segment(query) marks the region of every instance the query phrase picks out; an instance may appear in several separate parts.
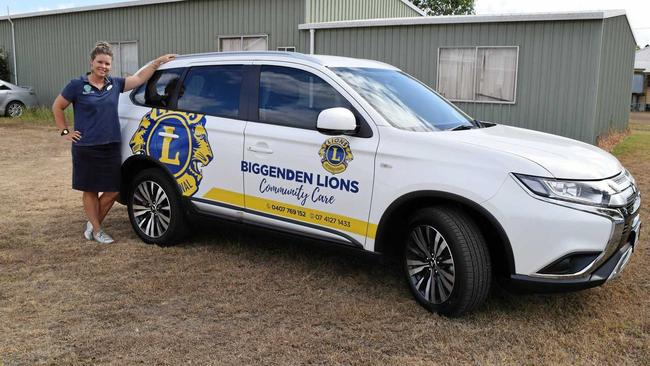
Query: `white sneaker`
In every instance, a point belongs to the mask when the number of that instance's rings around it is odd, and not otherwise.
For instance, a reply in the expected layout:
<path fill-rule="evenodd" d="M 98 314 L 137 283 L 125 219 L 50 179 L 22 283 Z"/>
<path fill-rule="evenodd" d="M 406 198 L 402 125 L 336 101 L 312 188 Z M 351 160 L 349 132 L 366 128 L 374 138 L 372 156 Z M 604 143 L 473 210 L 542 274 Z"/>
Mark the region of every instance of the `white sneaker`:
<path fill-rule="evenodd" d="M 102 244 L 109 244 L 114 242 L 113 238 L 102 230 L 101 230 L 96 234 L 93 233 L 93 236 L 94 240 Z"/>
<path fill-rule="evenodd" d="M 89 240 L 93 240 L 93 228 L 92 224 L 88 221 L 87 221 L 85 229 L 84 234 L 85 239 Z"/>

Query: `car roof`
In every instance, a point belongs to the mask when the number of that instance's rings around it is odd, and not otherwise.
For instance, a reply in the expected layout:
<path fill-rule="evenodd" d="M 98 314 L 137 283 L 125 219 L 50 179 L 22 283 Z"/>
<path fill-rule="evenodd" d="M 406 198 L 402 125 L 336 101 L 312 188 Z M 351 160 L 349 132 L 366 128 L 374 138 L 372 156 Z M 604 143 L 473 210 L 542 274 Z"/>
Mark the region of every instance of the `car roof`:
<path fill-rule="evenodd" d="M 223 52 L 201 53 L 184 55 L 180 55 L 174 60 L 164 65 L 164 68 L 168 68 L 185 67 L 197 63 L 216 61 L 238 61 L 242 62 L 259 61 L 288 61 L 312 66 L 331 67 L 347 67 L 370 68 L 391 69 L 398 70 L 394 66 L 381 62 L 372 60 L 326 55 L 309 55 L 297 52 L 275 51 L 247 51 L 245 52 Z"/>

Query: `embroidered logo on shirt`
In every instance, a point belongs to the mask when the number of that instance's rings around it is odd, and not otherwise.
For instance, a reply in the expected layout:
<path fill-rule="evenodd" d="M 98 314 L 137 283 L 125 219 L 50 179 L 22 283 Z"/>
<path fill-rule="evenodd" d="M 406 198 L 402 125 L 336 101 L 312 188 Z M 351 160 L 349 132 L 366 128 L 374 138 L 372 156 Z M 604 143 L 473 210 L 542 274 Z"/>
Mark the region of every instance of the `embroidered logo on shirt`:
<path fill-rule="evenodd" d="M 92 92 L 92 88 L 89 84 L 85 84 L 87 85 L 84 85 L 83 92 L 82 94 L 86 95 L 87 94 L 91 94 Z"/>
<path fill-rule="evenodd" d="M 173 175 L 181 189 L 184 196 L 191 196 L 197 191 L 202 178 L 202 168 L 208 165 L 213 160 L 213 154 L 205 127 L 206 119 L 204 115 L 200 114 L 163 110 L 154 108 L 143 117 L 138 128 L 133 135 L 129 143 L 133 153 L 147 155 L 159 161 L 166 166 Z"/>

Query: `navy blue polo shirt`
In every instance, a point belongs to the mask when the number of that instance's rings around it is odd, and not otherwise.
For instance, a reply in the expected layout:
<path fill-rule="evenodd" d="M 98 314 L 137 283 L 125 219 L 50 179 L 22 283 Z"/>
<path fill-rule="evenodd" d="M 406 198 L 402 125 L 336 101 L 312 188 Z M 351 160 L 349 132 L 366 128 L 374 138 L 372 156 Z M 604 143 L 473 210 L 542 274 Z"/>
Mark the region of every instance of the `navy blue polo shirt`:
<path fill-rule="evenodd" d="M 64 98 L 73 104 L 74 116 L 74 129 L 81 132 L 81 139 L 74 145 L 83 146 L 101 145 L 116 142 L 120 142 L 121 138 L 118 114 L 118 102 L 120 93 L 124 92 L 125 78 L 114 78 L 109 76 L 105 80 L 104 87 L 100 90 L 93 86 L 88 80 L 88 76 L 84 75 L 77 79 L 71 80 L 61 93 Z"/>

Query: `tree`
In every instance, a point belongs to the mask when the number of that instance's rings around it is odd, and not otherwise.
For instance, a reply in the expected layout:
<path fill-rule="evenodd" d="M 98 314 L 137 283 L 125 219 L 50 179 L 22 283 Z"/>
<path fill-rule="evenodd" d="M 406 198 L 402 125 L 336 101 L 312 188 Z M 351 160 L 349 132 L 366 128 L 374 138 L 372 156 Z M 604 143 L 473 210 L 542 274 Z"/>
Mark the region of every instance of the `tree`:
<path fill-rule="evenodd" d="M 424 11 L 430 16 L 437 15 L 459 15 L 474 14 L 474 0 L 411 0 L 412 3 Z"/>
<path fill-rule="evenodd" d="M 6 51 L 4 48 L 0 47 L 0 79 L 5 81 L 9 81 L 10 75 L 8 61 L 7 62 L 8 56 Z"/>

